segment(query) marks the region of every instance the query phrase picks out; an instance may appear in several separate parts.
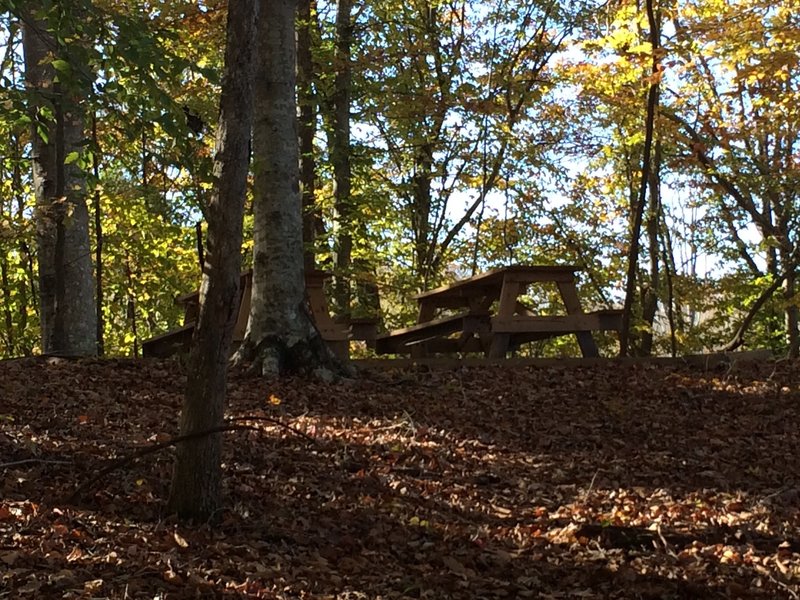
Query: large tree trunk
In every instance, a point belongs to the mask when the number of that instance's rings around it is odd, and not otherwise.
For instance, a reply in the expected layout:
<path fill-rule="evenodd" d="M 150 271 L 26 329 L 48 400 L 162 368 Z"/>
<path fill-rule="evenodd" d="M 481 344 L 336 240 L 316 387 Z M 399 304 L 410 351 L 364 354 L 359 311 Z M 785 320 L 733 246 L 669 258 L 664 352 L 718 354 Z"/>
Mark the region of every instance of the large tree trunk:
<path fill-rule="evenodd" d="M 216 141 L 214 171 L 217 186 L 207 208 L 208 228 L 208 245 L 200 294 L 200 310 L 190 353 L 187 387 L 181 418 L 181 435 L 191 435 L 219 428 L 223 422 L 227 376 L 227 368 L 233 328 L 238 310 L 238 290 L 240 275 L 243 213 L 247 184 L 248 158 L 253 106 L 252 84 L 257 45 L 255 37 L 258 18 L 258 0 L 231 0 L 229 7 L 225 64 Z M 178 446 L 169 507 L 182 518 L 206 520 L 213 516 L 219 504 L 221 481 L 221 433 L 214 433 L 183 442 Z"/>
<path fill-rule="evenodd" d="M 306 302 L 303 259 L 302 213 L 299 185 L 295 85 L 295 20 L 296 0 L 263 0 L 258 37 L 260 61 L 255 73 L 253 142 L 254 196 L 254 255 L 251 306 L 247 332 L 236 356 L 236 363 L 253 361 L 253 366 L 262 373 L 275 375 L 285 372 L 300 371 L 309 372 L 336 362 L 316 331 Z"/>
<path fill-rule="evenodd" d="M 85 92 L 82 74 L 75 77 L 62 76 L 62 83 L 56 82 L 56 72 L 52 65 L 52 56 L 60 56 L 60 49 L 46 22 L 28 18 L 23 29 L 23 41 L 26 69 L 26 80 L 31 96 L 33 178 L 37 208 L 37 233 L 42 339 L 42 348 L 45 353 L 72 356 L 94 355 L 96 351 L 96 318 L 85 179 L 75 158 L 84 148 L 84 113 L 80 102 Z M 71 71 L 79 72 L 74 65 Z"/>

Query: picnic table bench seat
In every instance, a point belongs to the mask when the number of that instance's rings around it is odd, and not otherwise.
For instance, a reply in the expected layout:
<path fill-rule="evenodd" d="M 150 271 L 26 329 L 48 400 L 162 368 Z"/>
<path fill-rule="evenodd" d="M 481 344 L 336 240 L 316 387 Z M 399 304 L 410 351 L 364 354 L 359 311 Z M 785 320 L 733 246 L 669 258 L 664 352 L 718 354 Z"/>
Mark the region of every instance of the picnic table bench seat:
<path fill-rule="evenodd" d="M 349 340 L 363 340 L 369 346 L 374 344 L 377 332 L 378 319 L 366 317 L 350 318 L 335 321 L 330 314 L 322 285 L 331 274 L 325 271 L 311 270 L 305 272 L 306 291 L 310 310 L 319 334 L 341 358 L 349 357 Z M 176 302 L 184 307 L 184 326 L 146 340 L 143 344 L 143 356 L 167 357 L 179 352 L 187 352 L 190 345 L 195 323 L 199 315 L 199 290 L 176 297 Z M 240 279 L 237 319 L 234 326 L 233 337 L 234 349 L 244 339 L 251 306 L 252 270 L 241 272 Z"/>
<path fill-rule="evenodd" d="M 458 332 L 463 333 L 477 333 L 481 331 L 488 332 L 490 320 L 489 314 L 477 315 L 468 311 L 464 311 L 453 315 L 443 317 L 377 336 L 375 348 L 378 353 L 403 353 L 412 351 L 413 347 L 434 340 L 447 341 L 444 337 Z M 455 344 L 445 344 L 447 348 Z"/>
<path fill-rule="evenodd" d="M 145 340 L 142 345 L 142 353 L 144 357 L 165 358 L 187 351 L 190 345 L 194 329 L 194 322 L 166 332 L 160 335 Z"/>
<path fill-rule="evenodd" d="M 561 335 L 583 331 L 620 330 L 622 311 L 603 310 L 571 315 L 517 315 L 509 317 L 492 317 L 492 331 L 496 333 L 551 333 L 555 335 Z"/>

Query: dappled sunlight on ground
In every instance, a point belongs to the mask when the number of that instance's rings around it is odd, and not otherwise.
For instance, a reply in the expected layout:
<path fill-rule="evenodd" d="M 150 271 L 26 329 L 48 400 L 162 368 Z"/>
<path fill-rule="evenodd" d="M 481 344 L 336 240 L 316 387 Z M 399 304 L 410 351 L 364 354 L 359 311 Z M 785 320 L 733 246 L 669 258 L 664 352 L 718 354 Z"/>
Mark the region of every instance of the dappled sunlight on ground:
<path fill-rule="evenodd" d="M 174 435 L 185 379 L 177 363 L 152 361 L 48 361 L 32 359 L 0 363 L 0 475 L 3 491 L 0 507 L 0 587 L 16 598 L 143 597 L 386 598 L 795 598 L 800 591 L 800 469 L 799 465 L 800 365 L 784 362 L 705 371 L 643 364 L 613 364 L 571 368 L 472 368 L 449 371 L 409 370 L 369 372 L 359 379 L 330 384 L 290 379 L 275 382 L 235 375 L 231 379 L 229 416 L 250 417 L 258 431 L 235 431 L 225 437 L 225 504 L 215 528 L 182 526 L 163 514 L 172 461 L 170 449 L 148 456 L 106 477 L 72 505 L 64 500 L 110 460 Z"/>

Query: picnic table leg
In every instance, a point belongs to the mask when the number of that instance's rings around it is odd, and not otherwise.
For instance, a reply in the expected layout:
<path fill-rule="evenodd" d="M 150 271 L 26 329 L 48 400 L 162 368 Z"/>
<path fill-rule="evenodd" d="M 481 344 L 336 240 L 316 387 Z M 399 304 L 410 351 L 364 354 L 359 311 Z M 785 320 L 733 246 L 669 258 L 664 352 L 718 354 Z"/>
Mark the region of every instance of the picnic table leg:
<path fill-rule="evenodd" d="M 583 313 L 576 287 L 574 281 L 570 282 L 558 282 L 557 285 L 568 314 L 581 314 Z M 594 339 L 590 331 L 582 331 L 575 334 L 582 353 L 583 357 L 588 358 L 595 358 L 599 356 L 599 352 Z"/>
<path fill-rule="evenodd" d="M 517 299 L 521 290 L 521 284 L 517 281 L 504 278 L 497 315 L 499 317 L 513 317 L 516 311 Z M 505 358 L 509 348 L 511 336 L 509 333 L 493 333 L 491 343 L 489 350 L 489 358 Z"/>
<path fill-rule="evenodd" d="M 435 315 L 436 308 L 435 304 L 423 300 L 419 302 L 417 324 L 432 321 Z M 411 347 L 410 354 L 411 358 L 424 358 L 428 356 L 428 353 L 424 343 L 420 344 L 416 344 Z"/>

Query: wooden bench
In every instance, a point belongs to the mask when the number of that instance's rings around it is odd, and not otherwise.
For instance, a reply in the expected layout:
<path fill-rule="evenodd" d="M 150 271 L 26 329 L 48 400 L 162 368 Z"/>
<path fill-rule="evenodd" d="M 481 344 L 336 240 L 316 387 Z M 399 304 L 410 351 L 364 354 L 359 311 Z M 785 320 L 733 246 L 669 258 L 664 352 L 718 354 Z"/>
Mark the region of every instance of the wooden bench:
<path fill-rule="evenodd" d="M 490 329 L 490 319 L 488 314 L 478 315 L 465 311 L 460 313 L 393 331 L 389 333 L 377 336 L 375 348 L 377 353 L 414 353 L 415 347 L 434 342 L 443 342 L 439 347 L 453 348 L 457 351 L 459 340 L 449 340 L 444 337 L 460 332 L 465 341 L 468 335 L 479 333 L 488 333 Z"/>
<path fill-rule="evenodd" d="M 142 345 L 142 353 L 144 357 L 165 358 L 188 351 L 191 341 L 194 329 L 194 323 L 192 323 L 167 332 L 144 341 Z"/>
<path fill-rule="evenodd" d="M 621 330 L 621 323 L 622 311 L 613 311 L 606 310 L 578 314 L 564 315 L 530 315 L 492 318 L 492 332 L 513 334 L 524 333 L 547 333 L 554 336 L 584 331 Z"/>
<path fill-rule="evenodd" d="M 310 271 L 305 274 L 307 295 L 312 316 L 321 336 L 340 357 L 348 358 L 350 333 L 346 326 L 334 322 L 328 311 L 328 306 L 323 289 L 324 283 L 329 274 L 323 271 Z M 188 351 L 194 329 L 194 325 L 200 312 L 200 291 L 196 291 L 178 297 L 175 301 L 184 306 L 183 326 L 145 341 L 142 345 L 142 353 L 146 356 L 156 356 L 165 357 L 180 352 Z M 247 328 L 247 322 L 250 316 L 250 298 L 253 287 L 253 270 L 242 272 L 239 284 L 239 308 L 233 330 L 233 347 L 236 348 L 243 341 Z"/>
<path fill-rule="evenodd" d="M 377 328 L 377 320 L 372 320 L 372 330 L 366 319 L 356 324 L 355 328 L 349 323 L 337 323 L 330 316 L 323 286 L 330 273 L 316 270 L 305 273 L 306 287 L 310 309 L 317 328 L 321 336 L 330 346 L 333 351 L 342 358 L 349 358 L 349 339 L 363 339 L 369 343 L 374 339 Z M 184 306 L 184 326 L 146 340 L 143 344 L 143 356 L 166 357 L 176 353 L 188 351 L 195 323 L 199 314 L 199 290 L 176 298 L 176 302 Z M 238 303 L 239 307 L 233 333 L 233 345 L 235 349 L 244 338 L 250 313 L 252 284 L 252 269 L 241 273 Z M 354 338 L 353 328 L 364 338 Z"/>

